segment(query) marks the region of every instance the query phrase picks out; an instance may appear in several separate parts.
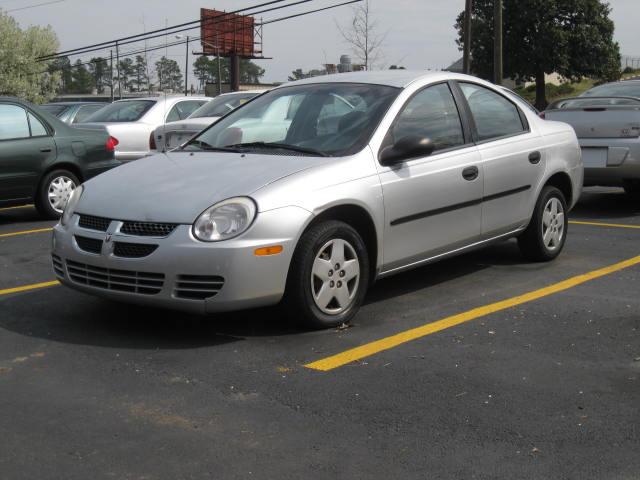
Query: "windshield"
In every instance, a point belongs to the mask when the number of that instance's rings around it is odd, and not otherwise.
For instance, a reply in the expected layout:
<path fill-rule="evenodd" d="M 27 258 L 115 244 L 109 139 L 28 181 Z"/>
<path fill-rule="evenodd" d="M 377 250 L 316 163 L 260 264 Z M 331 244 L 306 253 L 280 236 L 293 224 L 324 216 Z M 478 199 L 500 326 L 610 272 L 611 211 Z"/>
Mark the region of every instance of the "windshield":
<path fill-rule="evenodd" d="M 45 104 L 47 105 L 41 105 L 41 108 L 53 115 L 57 117 L 59 117 L 66 111 L 71 107 L 67 105 Z"/>
<path fill-rule="evenodd" d="M 282 154 L 287 151 L 310 155 L 329 156 L 341 156 L 353 154 L 364 148 L 372 133 L 400 90 L 393 87 L 367 84 L 317 83 L 305 85 L 280 88 L 266 93 L 245 106 L 234 111 L 194 138 L 184 148 L 190 150 L 234 149 L 238 151 L 257 151 L 261 153 Z"/>
<path fill-rule="evenodd" d="M 140 119 L 157 101 L 151 100 L 128 100 L 115 102 L 101 109 L 85 119 L 82 123 L 95 122 L 134 122 Z"/>
<path fill-rule="evenodd" d="M 620 82 L 601 85 L 593 88 L 583 93 L 583 96 L 617 96 L 640 97 L 640 81 L 636 82 Z"/>
<path fill-rule="evenodd" d="M 189 118 L 216 117 L 220 117 L 225 115 L 236 108 L 242 105 L 251 99 L 258 95 L 258 93 L 247 93 L 245 94 L 222 95 L 212 100 L 192 113 Z"/>

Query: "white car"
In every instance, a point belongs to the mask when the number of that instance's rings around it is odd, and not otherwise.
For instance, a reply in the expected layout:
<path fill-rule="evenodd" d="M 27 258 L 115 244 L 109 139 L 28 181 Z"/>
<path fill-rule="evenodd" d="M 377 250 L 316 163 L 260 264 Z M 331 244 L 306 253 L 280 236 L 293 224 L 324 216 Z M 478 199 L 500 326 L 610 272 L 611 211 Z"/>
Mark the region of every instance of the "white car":
<path fill-rule="evenodd" d="M 152 133 L 157 127 L 166 123 L 180 120 L 186 118 L 210 99 L 206 97 L 164 96 L 162 97 L 154 97 L 119 100 L 103 108 L 89 117 L 83 122 L 75 125 L 79 128 L 88 129 L 104 129 L 112 136 L 118 139 L 119 143 L 116 147 L 116 159 L 122 161 L 129 161 L 138 159 L 148 155 L 153 145 Z"/>
<path fill-rule="evenodd" d="M 162 152 L 176 148 L 213 123 L 223 116 L 252 99 L 266 91 L 267 90 L 254 90 L 246 91 L 225 93 L 218 96 L 192 113 L 187 119 L 175 121 L 162 125 L 155 129 L 153 135 L 155 142 L 155 150 Z"/>

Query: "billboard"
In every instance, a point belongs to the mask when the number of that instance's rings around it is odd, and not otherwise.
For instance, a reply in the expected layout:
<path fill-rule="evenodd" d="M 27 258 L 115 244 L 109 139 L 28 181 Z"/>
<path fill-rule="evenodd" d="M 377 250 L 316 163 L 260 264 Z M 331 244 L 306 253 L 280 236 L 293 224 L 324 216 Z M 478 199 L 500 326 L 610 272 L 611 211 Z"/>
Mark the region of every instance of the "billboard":
<path fill-rule="evenodd" d="M 236 54 L 242 57 L 253 57 L 255 53 L 254 48 L 254 17 L 233 14 L 229 14 L 221 11 L 201 8 L 201 40 L 203 51 L 206 55 L 219 55 L 224 57 Z"/>

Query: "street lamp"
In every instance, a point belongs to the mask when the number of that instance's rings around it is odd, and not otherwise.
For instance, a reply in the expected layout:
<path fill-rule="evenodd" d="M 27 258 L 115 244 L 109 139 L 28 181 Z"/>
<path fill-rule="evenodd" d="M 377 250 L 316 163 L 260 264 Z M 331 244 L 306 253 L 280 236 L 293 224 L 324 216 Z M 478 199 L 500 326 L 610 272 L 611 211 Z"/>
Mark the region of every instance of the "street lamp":
<path fill-rule="evenodd" d="M 186 49 L 185 70 L 185 80 L 184 95 L 187 96 L 188 94 L 188 79 L 189 57 L 189 40 L 190 42 L 189 36 L 186 36 Z M 177 39 L 181 39 L 185 37 L 182 35 L 175 35 L 176 40 Z"/>
<path fill-rule="evenodd" d="M 220 51 L 220 47 L 204 40 L 201 40 L 201 43 L 210 47 L 216 50 L 217 67 L 218 71 L 217 77 L 218 89 L 218 95 L 222 94 L 221 87 L 222 89 L 221 78 L 221 74 Z"/>

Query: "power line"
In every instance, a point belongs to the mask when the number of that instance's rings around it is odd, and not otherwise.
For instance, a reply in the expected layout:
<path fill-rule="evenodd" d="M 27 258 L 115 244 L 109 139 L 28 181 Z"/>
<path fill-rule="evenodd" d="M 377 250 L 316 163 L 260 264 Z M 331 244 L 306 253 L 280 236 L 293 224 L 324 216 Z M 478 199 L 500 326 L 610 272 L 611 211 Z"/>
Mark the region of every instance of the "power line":
<path fill-rule="evenodd" d="M 65 0 L 52 0 L 54 1 L 50 1 L 32 5 L 6 10 L 4 11 L 7 13 L 25 10 L 48 5 L 60 3 L 67 1 Z"/>
<path fill-rule="evenodd" d="M 116 43 L 120 45 L 134 42 L 129 42 L 130 40 L 137 39 L 136 42 L 155 37 L 147 37 L 150 35 L 160 33 L 162 37 L 166 34 L 171 34 L 176 32 L 168 32 L 170 30 L 200 23 L 202 23 L 202 20 L 196 20 L 163 28 L 140 34 L 133 35 L 82 47 L 59 52 L 49 55 L 38 57 L 39 60 L 73 53 L 81 50 L 92 49 L 96 47 L 104 47 L 100 49 L 104 49 L 115 46 Z M 225 13 L 219 17 L 214 19 L 220 22 L 220 18 L 248 11 L 253 9 L 278 3 L 281 3 L 287 0 L 271 0 L 271 1 Z M 78 52 L 81 53 L 88 53 L 86 52 Z"/>

